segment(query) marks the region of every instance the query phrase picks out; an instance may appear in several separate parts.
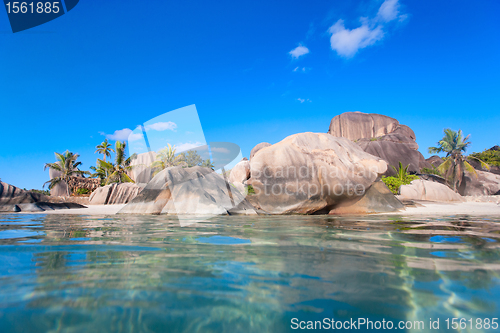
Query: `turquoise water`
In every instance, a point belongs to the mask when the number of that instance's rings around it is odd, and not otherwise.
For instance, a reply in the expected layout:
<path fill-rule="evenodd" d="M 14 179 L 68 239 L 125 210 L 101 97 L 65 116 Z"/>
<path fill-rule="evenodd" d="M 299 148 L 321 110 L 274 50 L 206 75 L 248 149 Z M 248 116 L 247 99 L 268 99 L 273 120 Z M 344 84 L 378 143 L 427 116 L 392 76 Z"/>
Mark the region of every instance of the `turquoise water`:
<path fill-rule="evenodd" d="M 326 318 L 342 321 L 363 318 L 373 321 L 423 321 L 425 327 L 412 331 L 454 332 L 500 331 L 490 328 L 454 330 L 446 328 L 446 318 L 463 318 L 471 320 L 500 317 L 500 242 L 500 219 L 462 216 L 441 218 L 371 216 L 367 217 L 292 216 L 270 217 L 220 217 L 204 220 L 200 218 L 179 220 L 161 216 L 0 215 L 0 332 L 292 332 L 293 322 L 322 321 Z M 440 320 L 439 329 L 430 330 L 429 319 Z M 374 331 L 365 327 L 357 327 L 357 331 Z"/>

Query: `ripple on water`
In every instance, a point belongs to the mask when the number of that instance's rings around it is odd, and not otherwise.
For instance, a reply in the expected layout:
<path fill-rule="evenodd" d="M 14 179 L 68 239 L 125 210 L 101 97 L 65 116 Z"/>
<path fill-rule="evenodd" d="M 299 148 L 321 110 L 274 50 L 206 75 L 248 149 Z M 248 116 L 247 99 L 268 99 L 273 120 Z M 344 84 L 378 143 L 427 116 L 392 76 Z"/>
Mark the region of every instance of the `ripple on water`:
<path fill-rule="evenodd" d="M 497 315 L 500 303 L 500 252 L 499 247 L 500 219 L 493 217 L 456 216 L 447 218 L 382 216 L 337 217 L 333 216 L 281 216 L 194 218 L 177 219 L 169 216 L 122 216 L 0 215 L 0 299 L 2 332 L 15 331 L 184 331 L 188 332 L 289 331 L 291 317 L 320 321 L 325 317 L 344 319 L 363 317 L 375 320 L 423 320 L 452 317 L 483 318 Z"/>

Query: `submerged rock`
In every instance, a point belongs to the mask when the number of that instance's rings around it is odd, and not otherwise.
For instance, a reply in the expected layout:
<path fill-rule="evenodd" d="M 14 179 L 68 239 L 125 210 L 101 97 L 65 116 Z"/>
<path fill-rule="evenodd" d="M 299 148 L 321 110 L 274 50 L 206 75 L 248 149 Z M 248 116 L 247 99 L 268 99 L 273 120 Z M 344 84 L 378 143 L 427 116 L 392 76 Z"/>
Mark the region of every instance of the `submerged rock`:
<path fill-rule="evenodd" d="M 345 138 L 334 137 L 328 134 L 307 132 L 293 135 L 286 138 L 280 142 L 257 152 L 250 162 L 251 177 L 248 181 L 255 191 L 255 195 L 251 195 L 251 200 L 257 208 L 272 214 L 287 214 L 291 213 L 310 214 L 317 212 L 326 212 L 343 202 L 352 200 L 364 194 L 376 179 L 387 170 L 387 163 L 381 159 L 365 152 L 356 144 Z"/>
<path fill-rule="evenodd" d="M 190 214 L 195 215 L 256 214 L 256 212 L 243 196 L 221 177 L 209 168 L 196 166 L 191 168 L 173 167 L 167 168 L 157 174 L 135 198 L 119 211 L 119 213 L 152 214 L 164 214 L 179 215 Z"/>
<path fill-rule="evenodd" d="M 400 194 L 399 199 L 404 200 L 420 200 L 435 201 L 454 202 L 452 201 L 460 202 L 464 201 L 463 197 L 459 194 L 455 192 L 447 186 L 436 182 L 425 180 L 418 179 L 413 181 L 408 185 L 402 185 L 400 188 Z"/>

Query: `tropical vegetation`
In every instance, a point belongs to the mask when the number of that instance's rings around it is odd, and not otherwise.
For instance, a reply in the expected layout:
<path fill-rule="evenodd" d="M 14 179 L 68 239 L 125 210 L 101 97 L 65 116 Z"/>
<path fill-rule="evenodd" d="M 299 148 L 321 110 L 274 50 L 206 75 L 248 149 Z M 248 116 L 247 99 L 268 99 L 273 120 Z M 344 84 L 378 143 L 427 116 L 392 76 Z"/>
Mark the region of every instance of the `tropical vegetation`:
<path fill-rule="evenodd" d="M 450 129 L 445 129 L 443 138 L 439 140 L 436 147 L 429 147 L 429 153 L 446 153 L 445 161 L 437 168 L 440 174 L 444 176 L 449 186 L 456 192 L 457 192 L 464 179 L 465 172 L 467 171 L 477 177 L 477 173 L 474 168 L 463 154 L 471 143 L 469 140 L 470 134 L 464 137 L 462 131 L 454 131 Z M 489 169 L 489 166 L 479 158 L 472 157 L 480 162 L 483 167 Z"/>
<path fill-rule="evenodd" d="M 49 168 L 59 172 L 60 174 L 59 176 L 55 177 L 43 184 L 44 188 L 48 183 L 48 188 L 51 189 L 56 185 L 62 182 L 69 184 L 69 180 L 73 177 L 86 175 L 87 174 L 91 174 L 87 171 L 82 171 L 78 168 L 82 163 L 77 160 L 79 156 L 78 154 L 75 154 L 67 150 L 67 151 L 62 154 L 56 152 L 55 155 L 57 161 L 53 163 L 46 163 L 44 169 L 45 170 Z M 67 191 L 68 197 L 74 190 L 68 184 Z"/>
<path fill-rule="evenodd" d="M 403 163 L 399 162 L 399 167 L 392 166 L 396 173 L 396 176 L 382 177 L 382 180 L 391 191 L 393 194 L 398 194 L 401 185 L 406 185 L 410 184 L 414 180 L 419 179 L 419 177 L 415 175 L 409 174 L 408 170 L 409 166 L 403 167 Z"/>
<path fill-rule="evenodd" d="M 176 151 L 175 146 L 168 144 L 168 146 L 158 151 L 155 161 L 151 164 L 151 168 L 153 168 L 153 175 L 155 175 L 162 170 L 168 167 L 171 167 L 179 165 L 182 163 L 181 155 L 175 156 Z"/>
<path fill-rule="evenodd" d="M 175 166 L 190 167 L 199 166 L 211 168 L 213 171 L 214 166 L 210 159 L 205 160 L 200 156 L 196 150 L 190 150 L 176 155 L 176 151 L 175 146 L 168 144 L 168 146 L 158 151 L 156 159 L 151 165 L 150 167 L 153 168 L 153 175 L 155 175 L 166 168 Z"/>
<path fill-rule="evenodd" d="M 478 153 L 474 153 L 468 156 L 469 160 L 471 158 L 478 159 L 488 164 L 489 165 L 496 166 L 500 166 L 500 150 L 492 149 L 487 149 L 482 152 Z"/>
<path fill-rule="evenodd" d="M 135 183 L 128 174 L 132 169 L 131 163 L 135 156 L 135 154 L 127 158 L 126 155 L 126 142 L 116 141 L 115 148 L 115 162 L 107 162 L 102 160 L 98 160 L 100 167 L 104 172 L 107 176 L 106 181 L 106 185 L 113 183 L 124 183 L 128 182 Z"/>
<path fill-rule="evenodd" d="M 101 144 L 96 146 L 96 150 L 95 153 L 98 153 L 103 155 L 103 161 L 106 161 L 106 157 L 111 157 L 111 152 L 116 152 L 112 149 L 112 145 L 108 142 L 108 139 L 105 139 Z"/>

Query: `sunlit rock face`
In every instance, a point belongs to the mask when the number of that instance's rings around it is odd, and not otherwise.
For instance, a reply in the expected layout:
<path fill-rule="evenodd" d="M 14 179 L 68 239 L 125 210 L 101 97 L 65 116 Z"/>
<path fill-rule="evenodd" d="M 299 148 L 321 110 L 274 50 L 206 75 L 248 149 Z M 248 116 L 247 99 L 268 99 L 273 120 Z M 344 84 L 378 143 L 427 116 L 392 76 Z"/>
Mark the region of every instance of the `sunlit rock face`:
<path fill-rule="evenodd" d="M 352 141 L 355 141 L 364 138 L 368 138 L 381 137 L 394 131 L 398 128 L 399 123 L 396 119 L 382 115 L 376 114 L 368 114 L 360 112 L 347 112 L 334 117 L 331 121 L 328 133 L 333 136 L 338 137 L 344 137 Z"/>
<path fill-rule="evenodd" d="M 439 201 L 451 202 L 454 201 L 460 202 L 464 201 L 461 195 L 455 192 L 447 186 L 439 183 L 430 181 L 417 179 L 413 181 L 408 185 L 402 185 L 400 188 L 400 198 L 404 200 L 416 200 Z"/>
<path fill-rule="evenodd" d="M 376 114 L 370 114 L 359 112 L 347 112 L 334 117 L 331 121 L 328 133 L 336 137 L 344 137 L 356 142 L 363 150 L 373 155 L 380 157 L 392 166 L 398 166 L 400 161 L 404 166 L 409 165 L 409 172 L 420 172 L 422 167 L 432 167 L 418 150 L 419 146 L 416 142 L 416 136 L 412 129 L 405 125 L 400 124 L 396 119 L 382 115 Z M 396 171 L 391 167 L 386 170 L 386 175 L 394 175 Z"/>
<path fill-rule="evenodd" d="M 209 168 L 196 166 L 188 168 L 176 167 L 167 168 L 157 174 L 138 195 L 118 213 L 156 214 L 189 215 L 212 215 L 239 214 L 252 215 L 256 213 L 252 206 L 246 201 L 244 197 L 220 176 Z"/>
<path fill-rule="evenodd" d="M 250 162 L 245 158 L 239 162 L 232 168 L 228 179 L 231 183 L 240 193 L 245 194 L 245 186 L 247 185 L 247 181 L 250 177 Z"/>
<path fill-rule="evenodd" d="M 0 205 L 32 203 L 42 201 L 48 201 L 48 197 L 42 194 L 26 191 L 15 186 L 2 182 L 0 182 Z"/>
<path fill-rule="evenodd" d="M 263 148 L 256 153 L 250 162 L 251 177 L 248 181 L 255 191 L 254 195 L 249 196 L 249 200 L 258 208 L 272 214 L 296 214 L 328 213 L 330 209 L 342 202 L 360 198 L 376 179 L 387 170 L 387 163 L 381 159 L 365 152 L 356 144 L 345 138 L 334 137 L 328 134 L 307 132 L 293 135 L 288 137 L 276 144 Z"/>
<path fill-rule="evenodd" d="M 133 199 L 138 195 L 147 184 L 123 183 L 120 184 L 112 184 L 100 187 L 93 192 L 92 193 L 89 199 L 90 200 L 90 204 L 95 205 L 118 204 L 125 204 L 129 202 Z"/>
<path fill-rule="evenodd" d="M 476 175 L 469 172 L 466 172 L 462 183 L 458 190 L 459 193 L 466 196 L 473 196 L 496 195 L 500 195 L 500 175 L 495 174 L 490 172 L 486 172 L 478 170 L 476 170 Z"/>
<path fill-rule="evenodd" d="M 370 187 L 362 197 L 350 201 L 342 202 L 330 210 L 329 214 L 332 215 L 359 214 L 384 213 L 398 211 L 404 209 L 404 205 L 399 201 L 382 181 L 377 181 Z"/>
<path fill-rule="evenodd" d="M 258 144 L 251 150 L 250 157 L 250 161 L 253 158 L 258 151 L 264 148 L 271 146 L 271 144 L 266 142 L 263 142 Z"/>
<path fill-rule="evenodd" d="M 23 190 L 7 183 L 0 182 L 0 212 L 39 212 L 62 209 L 80 208 L 84 208 L 84 206 L 74 203 L 68 202 L 69 203 L 59 202 L 49 202 L 50 198 L 47 196 L 39 193 Z"/>

